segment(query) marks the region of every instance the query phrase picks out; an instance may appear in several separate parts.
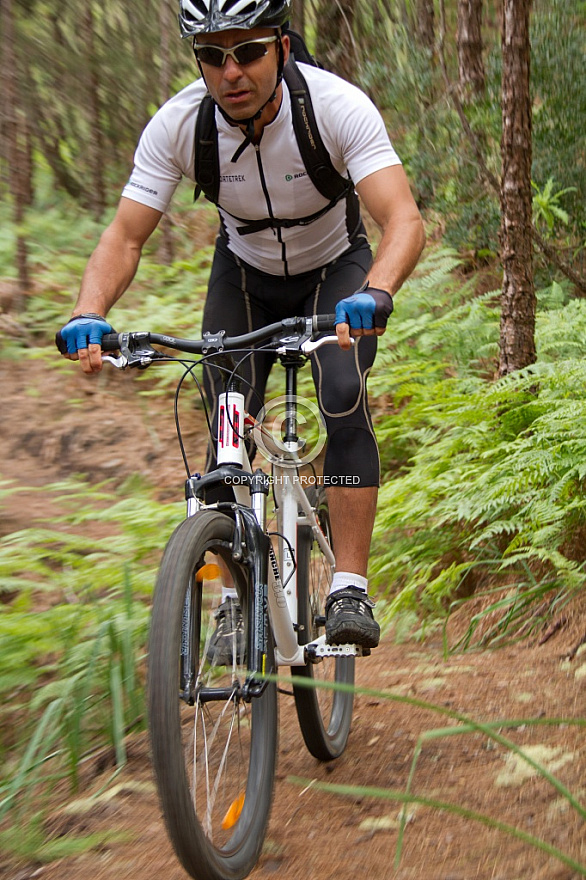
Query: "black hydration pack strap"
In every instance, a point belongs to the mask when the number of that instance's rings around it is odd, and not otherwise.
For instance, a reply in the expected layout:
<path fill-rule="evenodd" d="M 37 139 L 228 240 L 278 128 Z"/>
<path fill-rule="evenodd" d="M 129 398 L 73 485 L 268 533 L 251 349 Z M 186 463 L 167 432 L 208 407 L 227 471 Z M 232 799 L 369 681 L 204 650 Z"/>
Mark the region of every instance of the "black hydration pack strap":
<path fill-rule="evenodd" d="M 217 205 L 219 192 L 220 178 L 220 170 L 218 144 L 218 135 L 215 117 L 215 103 L 210 94 L 206 93 L 202 101 L 197 115 L 195 133 L 195 162 L 194 167 L 196 186 L 194 200 L 203 192 L 207 199 Z"/>
<path fill-rule="evenodd" d="M 258 220 L 250 221 L 232 214 L 231 216 L 239 222 L 245 224 L 237 228 L 238 234 L 242 236 L 262 231 L 269 228 L 278 229 L 286 229 L 298 226 L 305 226 L 309 225 L 326 214 L 334 205 L 339 199 L 335 202 L 331 202 L 320 210 L 301 218 L 282 218 L 268 217 Z"/>
<path fill-rule="evenodd" d="M 284 78 L 290 93 L 293 125 L 298 145 L 305 167 L 312 182 L 321 195 L 328 199 L 334 204 L 354 189 L 352 181 L 344 177 L 336 170 L 320 135 L 306 82 L 297 64 L 291 59 L 284 69 Z"/>

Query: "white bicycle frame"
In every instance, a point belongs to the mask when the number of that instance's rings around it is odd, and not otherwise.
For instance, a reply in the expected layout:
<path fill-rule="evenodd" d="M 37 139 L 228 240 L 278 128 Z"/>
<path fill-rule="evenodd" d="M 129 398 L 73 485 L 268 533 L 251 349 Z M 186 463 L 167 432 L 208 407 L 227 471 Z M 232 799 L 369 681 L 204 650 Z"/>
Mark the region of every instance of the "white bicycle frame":
<path fill-rule="evenodd" d="M 277 442 L 267 429 L 244 412 L 244 397 L 238 392 L 230 391 L 219 396 L 218 407 L 219 427 L 217 441 L 217 464 L 236 464 L 246 473 L 253 472 L 242 437 L 242 426 L 247 425 L 251 428 L 256 443 L 269 453 L 272 466 L 271 480 L 276 502 L 280 567 L 276 554 L 270 554 L 268 593 L 269 612 L 276 648 L 276 665 L 305 666 L 309 650 L 313 656 L 360 656 L 362 652 L 358 645 L 327 645 L 324 633 L 308 645 L 299 645 L 296 629 L 298 622 L 297 570 L 295 561 L 298 557 L 298 525 L 309 526 L 333 572 L 335 565 L 335 558 L 329 543 L 320 526 L 314 509 L 310 503 L 299 475 L 299 443 Z M 262 529 L 266 529 L 266 496 L 259 492 L 251 495 L 247 484 L 234 482 L 232 486 L 237 503 L 252 509 Z M 337 343 L 336 336 L 305 342 L 302 349 L 307 354 L 324 344 Z M 197 499 L 189 498 L 187 515 L 192 516 L 205 505 Z"/>

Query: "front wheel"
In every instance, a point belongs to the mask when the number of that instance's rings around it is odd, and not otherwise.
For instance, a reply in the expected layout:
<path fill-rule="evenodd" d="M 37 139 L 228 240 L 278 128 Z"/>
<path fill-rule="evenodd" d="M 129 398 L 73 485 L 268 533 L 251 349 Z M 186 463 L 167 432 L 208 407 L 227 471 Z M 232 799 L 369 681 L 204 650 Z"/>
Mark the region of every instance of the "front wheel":
<path fill-rule="evenodd" d="M 350 730 L 353 707 L 353 691 L 326 687 L 313 687 L 309 681 L 306 686 L 293 686 L 298 718 L 305 744 L 312 755 L 320 760 L 329 761 L 339 756 L 345 748 Z M 331 568 L 309 526 L 299 526 L 298 533 L 297 562 L 298 616 L 300 643 L 308 644 L 323 632 L 325 607 L 332 577 Z M 336 658 L 325 657 L 316 662 L 308 661 L 304 667 L 291 667 L 293 676 L 301 676 L 319 683 L 350 686 L 354 684 L 355 662 L 353 657 Z M 321 529 L 331 546 L 331 530 L 326 495 L 323 487 L 310 487 L 307 496 L 315 511 Z"/>
<path fill-rule="evenodd" d="M 271 805 L 276 758 L 277 728 L 276 686 L 270 682 L 261 694 L 246 701 L 241 688 L 247 677 L 246 657 L 248 597 L 252 595 L 249 569 L 232 560 L 233 519 L 218 511 L 204 510 L 182 523 L 173 534 L 164 553 L 155 592 L 151 624 L 148 693 L 152 758 L 163 815 L 171 842 L 186 872 L 198 880 L 241 880 L 251 871 L 260 855 Z M 243 614 L 244 638 L 234 639 L 232 649 L 219 658 L 209 645 L 216 624 L 222 583 L 236 586 Z M 268 658 L 268 669 L 273 669 L 273 657 Z"/>

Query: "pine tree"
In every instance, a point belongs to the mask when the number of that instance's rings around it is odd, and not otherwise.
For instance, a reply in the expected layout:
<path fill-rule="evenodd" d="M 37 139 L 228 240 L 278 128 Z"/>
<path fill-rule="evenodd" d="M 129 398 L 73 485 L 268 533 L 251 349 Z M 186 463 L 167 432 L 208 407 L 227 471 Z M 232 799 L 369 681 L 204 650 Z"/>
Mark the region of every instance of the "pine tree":
<path fill-rule="evenodd" d="M 536 301 L 533 277 L 532 252 L 532 210 L 531 171 L 532 149 L 530 81 L 530 49 L 529 28 L 531 0 L 504 0 L 502 43 L 503 68 L 502 77 L 502 135 L 501 146 L 502 166 L 501 189 L 501 256 L 503 275 L 499 373 L 503 375 L 530 365 L 536 361 L 535 338 L 535 321 Z"/>

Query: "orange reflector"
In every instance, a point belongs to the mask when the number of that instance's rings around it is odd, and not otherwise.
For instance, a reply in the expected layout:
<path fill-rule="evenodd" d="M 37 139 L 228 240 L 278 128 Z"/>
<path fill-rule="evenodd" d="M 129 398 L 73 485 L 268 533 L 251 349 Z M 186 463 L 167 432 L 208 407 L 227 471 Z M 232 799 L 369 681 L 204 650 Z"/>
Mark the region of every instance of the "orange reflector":
<path fill-rule="evenodd" d="M 212 580 L 218 578 L 220 575 L 220 569 L 218 565 L 210 563 L 205 565 L 197 571 L 196 576 L 196 581 L 201 582 L 205 580 Z"/>
<path fill-rule="evenodd" d="M 222 830 L 229 830 L 234 827 L 240 817 L 244 804 L 246 794 L 242 793 L 235 799 L 229 808 L 222 822 Z"/>

